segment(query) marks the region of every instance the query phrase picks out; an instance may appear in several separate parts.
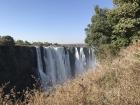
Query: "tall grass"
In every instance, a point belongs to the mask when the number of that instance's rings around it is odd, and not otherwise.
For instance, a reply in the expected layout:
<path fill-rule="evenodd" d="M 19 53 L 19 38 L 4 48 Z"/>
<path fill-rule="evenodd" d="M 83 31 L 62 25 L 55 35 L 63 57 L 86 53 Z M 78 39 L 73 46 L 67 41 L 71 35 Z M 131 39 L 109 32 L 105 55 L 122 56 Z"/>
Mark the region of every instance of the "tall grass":
<path fill-rule="evenodd" d="M 50 92 L 43 92 L 38 90 L 34 90 L 33 93 L 35 94 L 30 94 L 29 91 L 25 92 L 26 100 L 23 102 L 17 101 L 13 104 L 8 101 L 2 100 L 2 98 L 0 99 L 0 103 L 5 103 L 3 102 L 7 103 L 1 105 L 140 105 L 140 42 L 137 43 L 131 46 L 126 49 L 122 49 L 122 50 L 119 55 L 119 57 L 115 59 L 111 62 L 107 61 L 97 67 L 95 71 L 91 70 L 83 75 L 78 77 L 77 78 L 62 85 L 58 86 L 56 86 L 54 90 Z"/>

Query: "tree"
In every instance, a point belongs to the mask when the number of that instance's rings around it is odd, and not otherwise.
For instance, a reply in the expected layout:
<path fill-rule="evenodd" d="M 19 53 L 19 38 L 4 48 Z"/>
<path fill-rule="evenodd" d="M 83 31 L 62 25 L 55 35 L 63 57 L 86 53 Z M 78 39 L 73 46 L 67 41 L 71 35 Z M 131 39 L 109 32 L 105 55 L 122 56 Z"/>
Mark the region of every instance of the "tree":
<path fill-rule="evenodd" d="M 33 42 L 32 45 L 37 46 L 43 46 L 43 42 Z"/>
<path fill-rule="evenodd" d="M 114 2 L 116 6 L 115 8 L 111 10 L 108 16 L 109 17 L 111 22 L 113 25 L 112 43 L 113 45 L 118 47 L 127 46 L 135 39 L 139 38 L 140 34 L 138 33 L 140 33 L 139 28 L 140 30 L 140 1 L 138 0 L 114 0 Z"/>
<path fill-rule="evenodd" d="M 124 46 L 128 46 L 133 40 L 135 38 L 139 36 L 140 22 L 140 1 L 138 0 L 114 0 L 114 2 L 116 6 L 114 9 L 112 9 L 108 15 L 108 16 L 111 20 L 111 22 L 113 25 L 113 29 L 112 42 L 114 45 L 115 46 L 121 47 Z"/>
<path fill-rule="evenodd" d="M 1 36 L 0 39 L 0 45 L 13 46 L 15 45 L 15 41 L 14 41 L 13 37 L 9 36 Z"/>
<path fill-rule="evenodd" d="M 120 48 L 125 47 L 129 45 L 135 40 L 136 40 L 140 39 L 140 0 L 113 0 L 113 2 L 115 6 L 114 8 L 110 10 L 106 9 L 99 8 L 99 6 L 96 6 L 95 9 L 95 14 L 96 15 L 92 16 L 91 25 L 90 23 L 86 29 L 85 29 L 87 37 L 86 36 L 85 42 L 90 46 L 95 46 L 98 51 L 98 53 L 103 52 L 104 52 L 104 49 L 108 49 L 109 47 L 109 51 L 113 52 L 112 51 L 117 53 Z"/>
<path fill-rule="evenodd" d="M 25 40 L 24 45 L 28 46 L 32 44 L 31 43 L 27 41 L 26 42 Z"/>
<path fill-rule="evenodd" d="M 106 9 L 102 9 L 98 6 L 96 6 L 95 9 L 95 14 L 92 18 L 91 21 L 92 23 L 88 25 L 88 26 L 85 30 L 87 35 L 87 39 L 86 37 L 85 41 L 89 46 L 100 47 L 101 44 L 106 44 L 110 43 L 110 39 L 112 27 L 111 29 L 109 22 L 107 18 L 107 12 L 110 10 Z"/>
<path fill-rule="evenodd" d="M 16 43 L 16 45 L 25 45 L 25 42 L 22 40 L 17 40 Z"/>

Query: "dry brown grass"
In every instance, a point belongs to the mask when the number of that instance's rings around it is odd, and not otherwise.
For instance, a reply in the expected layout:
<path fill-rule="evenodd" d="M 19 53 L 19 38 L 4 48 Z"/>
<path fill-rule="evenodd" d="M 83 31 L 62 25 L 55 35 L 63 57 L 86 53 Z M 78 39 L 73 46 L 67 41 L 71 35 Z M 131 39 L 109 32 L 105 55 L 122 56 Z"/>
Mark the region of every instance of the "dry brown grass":
<path fill-rule="evenodd" d="M 32 95 L 27 92 L 26 95 L 28 103 L 24 102 L 18 102 L 13 105 L 66 105 L 140 105 L 140 42 L 137 43 L 121 51 L 120 56 L 110 63 L 108 63 L 108 61 L 103 64 L 99 65 L 94 71 L 90 71 L 81 76 L 80 76 L 75 79 L 55 88 L 54 91 L 50 92 L 51 93 L 36 91 L 35 89 L 34 94 L 35 95 Z M 5 105 L 11 105 L 9 104 L 2 104 Z M 4 102 L 5 101 L 1 100 L 0 101 Z"/>

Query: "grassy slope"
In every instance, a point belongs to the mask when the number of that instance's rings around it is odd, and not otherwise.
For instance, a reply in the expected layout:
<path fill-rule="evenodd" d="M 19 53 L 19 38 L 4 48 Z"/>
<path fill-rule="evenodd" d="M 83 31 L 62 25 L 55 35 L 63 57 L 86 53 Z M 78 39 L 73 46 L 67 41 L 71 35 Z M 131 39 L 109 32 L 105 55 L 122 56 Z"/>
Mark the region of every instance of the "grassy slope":
<path fill-rule="evenodd" d="M 80 76 L 73 80 L 66 83 L 62 86 L 57 86 L 55 92 L 54 90 L 51 94 L 47 93 L 44 93 L 36 91 L 34 96 L 26 95 L 31 98 L 28 100 L 30 101 L 28 105 L 140 105 L 140 43 L 131 46 L 126 49 L 121 51 L 120 55 L 121 56 L 117 58 L 111 63 L 107 62 L 107 61 L 103 64 L 98 66 L 96 70 L 94 71 L 90 71 L 82 76 Z"/>

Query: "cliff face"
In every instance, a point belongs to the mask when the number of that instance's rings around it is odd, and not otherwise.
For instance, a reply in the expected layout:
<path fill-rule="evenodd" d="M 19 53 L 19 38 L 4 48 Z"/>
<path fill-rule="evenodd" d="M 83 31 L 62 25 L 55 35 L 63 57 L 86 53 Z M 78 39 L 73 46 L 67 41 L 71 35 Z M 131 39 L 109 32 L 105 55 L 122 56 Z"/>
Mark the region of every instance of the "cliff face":
<path fill-rule="evenodd" d="M 38 79 L 39 80 L 37 85 L 40 86 L 40 83 L 45 82 L 47 87 L 49 83 L 50 86 L 58 83 L 62 83 L 66 81 L 65 80 L 73 78 L 78 74 L 80 74 L 84 72 L 90 67 L 91 59 L 89 59 L 93 56 L 89 54 L 91 54 L 91 49 L 84 47 L 76 47 L 72 46 L 66 47 L 38 47 L 18 46 L 0 46 L 0 86 L 6 83 L 10 83 L 5 87 L 5 92 L 7 92 L 15 86 L 15 87 L 17 91 L 21 91 L 27 88 L 28 86 L 31 90 Z"/>
<path fill-rule="evenodd" d="M 32 88 L 34 83 L 35 83 L 35 79 L 32 78 L 34 77 L 38 77 L 37 66 L 36 52 L 36 48 L 34 47 L 16 46 L 12 47 L 8 46 L 0 46 L 0 85 L 4 84 L 8 82 L 10 82 L 9 83 L 6 88 L 6 91 L 8 88 L 8 90 L 12 88 L 14 86 L 16 86 L 16 90 L 19 91 L 26 88 L 27 87 Z"/>

